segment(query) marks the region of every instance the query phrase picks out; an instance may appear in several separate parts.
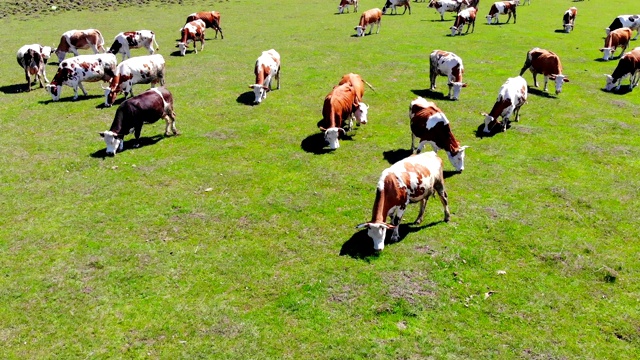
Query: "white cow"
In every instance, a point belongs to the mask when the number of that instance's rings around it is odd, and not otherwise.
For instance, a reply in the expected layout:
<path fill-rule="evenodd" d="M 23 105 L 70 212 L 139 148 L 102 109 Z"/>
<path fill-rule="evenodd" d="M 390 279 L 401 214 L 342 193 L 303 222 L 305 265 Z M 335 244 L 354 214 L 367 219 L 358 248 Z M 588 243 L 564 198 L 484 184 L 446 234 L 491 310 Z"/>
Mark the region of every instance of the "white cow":
<path fill-rule="evenodd" d="M 114 41 L 108 52 L 115 54 L 122 53 L 122 61 L 131 57 L 130 49 L 141 48 L 146 48 L 150 55 L 155 53 L 153 45 L 155 45 L 155 50 L 160 49 L 156 41 L 154 32 L 149 30 L 138 30 L 140 31 L 124 32 L 119 33 L 114 39 Z"/>
<path fill-rule="evenodd" d="M 528 90 L 526 80 L 520 76 L 509 78 L 501 87 L 497 99 L 490 113 L 489 114 L 483 113 L 482 114 L 485 118 L 484 122 L 485 126 L 483 130 L 484 133 L 490 133 L 491 130 L 489 126 L 493 127 L 497 123 L 500 116 L 503 118 L 503 131 L 506 131 L 508 123 L 511 117 L 514 116 L 516 122 L 519 121 L 519 110 L 527 101 Z"/>
<path fill-rule="evenodd" d="M 150 83 L 152 88 L 158 83 L 163 86 L 165 82 L 165 61 L 162 55 L 158 54 L 144 56 L 134 57 L 124 61 L 117 66 L 109 87 L 104 87 L 105 93 L 105 106 L 112 106 L 118 93 L 123 92 L 126 98 L 133 95 L 132 86 L 136 84 L 146 84 Z"/>
<path fill-rule="evenodd" d="M 63 84 L 74 88 L 74 100 L 78 99 L 78 86 L 86 97 L 88 95 L 81 83 L 84 82 L 110 81 L 113 76 L 117 63 L 115 55 L 110 53 L 87 55 L 80 55 L 66 60 L 61 63 L 56 74 L 50 84 L 46 86 L 47 91 L 51 94 L 53 101 L 59 101 Z"/>
<path fill-rule="evenodd" d="M 444 21 L 444 14 L 447 12 L 452 12 L 457 13 L 461 9 L 462 3 L 456 0 L 431 0 L 428 5 L 429 8 L 434 8 L 441 16 L 441 20 Z"/>
<path fill-rule="evenodd" d="M 274 78 L 278 81 L 277 89 L 280 89 L 280 65 L 281 65 L 279 53 L 273 49 L 262 52 L 261 56 L 256 61 L 254 70 L 256 82 L 248 87 L 254 90 L 255 97 L 254 104 L 259 104 L 266 98 L 267 94 L 272 88 L 271 83 Z"/>

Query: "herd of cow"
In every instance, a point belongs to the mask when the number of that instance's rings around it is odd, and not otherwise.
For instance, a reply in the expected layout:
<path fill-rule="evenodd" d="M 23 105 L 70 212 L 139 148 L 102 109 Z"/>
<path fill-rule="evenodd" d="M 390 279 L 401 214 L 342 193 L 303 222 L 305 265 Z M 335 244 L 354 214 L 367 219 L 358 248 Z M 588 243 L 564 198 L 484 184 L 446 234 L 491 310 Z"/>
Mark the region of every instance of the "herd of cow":
<path fill-rule="evenodd" d="M 97 29 L 67 31 L 62 36 L 57 49 L 37 44 L 21 46 L 17 54 L 18 63 L 24 68 L 28 91 L 34 75 L 55 101 L 59 100 L 63 84 L 74 89 L 74 101 L 78 96 L 78 87 L 87 95 L 82 82 L 107 81 L 110 85 L 105 88 L 105 106 L 111 106 L 120 92 L 130 98 L 119 105 L 110 129 L 99 134 L 105 139 L 107 155 L 122 151 L 124 136 L 132 132 L 138 141 L 143 123 L 153 123 L 162 117 L 166 122 L 165 135 L 177 135 L 172 94 L 164 87 L 165 59 L 155 52 L 159 47 L 152 31 L 144 30 L 118 33 L 108 51 L 104 47 L 104 38 Z M 398 239 L 398 227 L 408 203 L 422 202 L 416 223 L 421 223 L 428 198 L 437 193 L 444 207 L 444 220 L 448 221 L 450 216 L 446 191 L 444 187 L 443 162 L 435 153 L 441 149 L 446 152 L 451 163 L 457 171 L 463 171 L 466 145 L 462 147 L 451 131 L 449 120 L 435 103 L 419 97 L 410 103 L 410 126 L 412 133 L 412 150 L 417 153 L 394 164 L 383 172 L 378 182 L 371 221 L 357 226 L 367 228 L 376 250 L 383 250 L 386 230 L 393 229 L 392 242 Z M 536 74 L 544 75 L 544 92 L 550 79 L 554 81 L 556 95 L 561 92 L 563 84 L 569 80 L 556 53 L 535 47 L 528 52 L 519 76 L 507 79 L 500 89 L 495 103 L 489 114 L 485 113 L 483 133 L 490 133 L 497 124 L 505 132 L 510 119 L 519 120 L 519 110 L 527 102 L 528 86 L 522 75 L 529 69 L 533 75 L 534 86 L 538 86 Z M 322 110 L 323 118 L 318 124 L 330 149 L 338 149 L 340 137 L 353 129 L 353 119 L 358 125 L 367 123 L 368 106 L 362 101 L 366 85 L 374 88 L 357 74 L 351 73 L 345 75 L 325 98 Z M 631 89 L 637 85 L 640 71 L 640 46 L 625 54 L 633 30 L 640 31 L 640 15 L 621 15 L 606 29 L 607 35 L 602 51 L 606 60 L 611 58 L 617 47 L 622 47 L 619 63 L 612 75 L 607 75 L 606 90 L 618 89 L 623 78 L 630 77 Z M 463 81 L 464 68 L 462 58 L 451 52 L 435 50 L 430 55 L 430 89 L 435 90 L 437 76 L 447 76 L 448 99 L 458 100 L 462 89 L 468 85 Z M 180 30 L 181 38 L 177 45 L 183 57 L 191 41 L 197 54 L 196 41 L 201 41 L 200 50 L 204 48 L 205 28 L 212 28 L 223 37 L 219 11 L 191 13 Z M 261 53 L 255 64 L 255 83 L 249 86 L 255 94 L 254 104 L 260 104 L 272 88 L 272 81 L 276 79 L 280 89 L 280 54 L 272 49 Z M 463 26 L 474 27 L 479 0 L 431 0 L 428 6 L 437 10 L 443 20 L 445 12 L 456 12 L 456 20 L 451 29 L 453 36 L 462 32 Z M 383 9 L 372 9 L 362 13 L 356 35 L 363 36 L 367 27 L 377 25 L 379 33 L 381 16 L 389 9 L 394 13 L 398 5 L 411 12 L 409 0 L 386 0 Z M 516 9 L 521 0 L 494 2 L 487 17 L 487 23 L 497 22 L 500 14 L 512 16 L 516 23 Z M 54 52 L 59 60 L 58 71 L 50 83 L 46 76 L 45 65 Z M 564 32 L 574 30 L 577 9 L 573 6 L 563 14 Z M 340 0 L 338 11 L 342 13 L 351 5 L 358 12 L 358 0 Z M 151 84 L 150 90 L 133 97 L 134 84 Z M 131 57 L 131 48 L 146 48 L 150 55 Z M 94 55 L 78 55 L 78 49 L 93 49 Z M 421 152 L 426 145 L 430 145 L 433 152 Z M 117 65 L 116 54 L 122 54 L 122 61 Z M 74 53 L 75 57 L 64 60 L 68 52 Z M 391 224 L 386 222 L 388 216 L 392 218 Z M 415 138 L 420 140 L 416 149 Z"/>

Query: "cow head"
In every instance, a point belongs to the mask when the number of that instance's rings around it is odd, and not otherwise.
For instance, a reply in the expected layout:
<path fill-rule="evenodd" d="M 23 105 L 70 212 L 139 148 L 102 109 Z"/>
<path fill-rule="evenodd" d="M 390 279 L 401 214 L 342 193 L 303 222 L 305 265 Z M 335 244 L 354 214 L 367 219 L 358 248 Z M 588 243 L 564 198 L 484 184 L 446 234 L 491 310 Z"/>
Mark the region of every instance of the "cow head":
<path fill-rule="evenodd" d="M 564 24 L 564 32 L 567 33 L 571 32 L 573 28 L 573 24 Z"/>
<path fill-rule="evenodd" d="M 62 87 L 61 85 L 49 84 L 45 86 L 45 88 L 48 93 L 52 96 L 52 100 L 57 102 L 60 98 Z"/>
<path fill-rule="evenodd" d="M 387 229 L 395 229 L 395 226 L 384 223 L 363 223 L 356 226 L 356 228 L 368 228 L 368 236 L 373 239 L 374 246 L 374 250 L 378 251 L 382 251 L 384 248 L 384 242 Z"/>
<path fill-rule="evenodd" d="M 562 90 L 562 86 L 564 82 L 569 82 L 569 78 L 564 75 L 560 74 L 556 75 L 550 75 L 549 78 L 550 79 L 555 81 L 555 88 L 556 94 L 560 94 Z"/>
<path fill-rule="evenodd" d="M 485 124 L 483 131 L 485 133 L 489 133 L 491 132 L 491 128 L 490 130 L 489 125 L 495 121 L 494 117 L 486 113 L 480 113 L 485 117 L 484 122 L 484 126 Z"/>
<path fill-rule="evenodd" d="M 326 129 L 320 126 L 320 130 L 324 132 L 324 138 L 327 143 L 332 150 L 339 148 L 339 139 L 340 135 L 342 135 L 346 134 L 345 130 L 342 128 L 334 127 Z"/>
<path fill-rule="evenodd" d="M 449 159 L 451 163 L 457 171 L 462 172 L 464 169 L 465 149 L 469 147 L 470 146 L 460 146 L 456 152 L 451 152 L 447 151 L 447 154 Z"/>
<path fill-rule="evenodd" d="M 188 43 L 184 42 L 179 42 L 177 45 L 178 49 L 179 47 L 180 54 L 181 56 L 185 56 L 187 48 Z"/>
<path fill-rule="evenodd" d="M 346 6 L 344 6 L 340 5 L 339 7 L 338 5 L 338 11 L 341 15 L 343 13 L 344 9 Z"/>
<path fill-rule="evenodd" d="M 248 85 L 253 91 L 255 96 L 254 103 L 255 105 L 260 104 L 262 100 L 266 98 L 267 94 L 270 90 L 271 89 L 267 86 L 259 84 Z"/>
<path fill-rule="evenodd" d="M 455 25 L 450 27 L 451 32 L 451 36 L 455 36 L 456 34 L 460 34 L 462 33 L 463 25 L 461 25 L 458 27 L 455 26 Z"/>
<path fill-rule="evenodd" d="M 615 80 L 611 75 L 605 74 L 603 75 L 606 77 L 606 81 L 605 90 L 607 91 L 611 91 L 615 87 L 617 82 Z"/>
<path fill-rule="evenodd" d="M 490 26 L 491 25 L 493 18 L 493 16 L 492 15 L 488 15 L 486 16 L 487 22 Z"/>
<path fill-rule="evenodd" d="M 609 36 L 611 30 L 609 29 L 611 28 L 605 28 L 606 36 Z"/>
<path fill-rule="evenodd" d="M 367 115 L 368 117 L 368 112 L 369 106 L 364 103 L 360 102 L 356 107 L 354 113 L 355 114 L 356 122 L 358 125 L 362 124 L 366 124 L 368 120 Z"/>
<path fill-rule="evenodd" d="M 615 48 L 609 47 L 605 48 L 601 48 L 599 49 L 602 53 L 603 51 L 603 60 L 609 60 L 615 51 Z"/>
<path fill-rule="evenodd" d="M 111 131 L 105 131 L 99 133 L 101 137 L 103 137 L 106 144 L 106 151 L 107 155 L 111 156 L 115 156 L 116 151 L 123 151 L 123 143 L 124 143 L 123 139 L 119 138 L 117 134 Z"/>
<path fill-rule="evenodd" d="M 46 65 L 47 62 L 54 50 L 51 47 L 47 46 L 43 46 L 42 49 L 41 54 Z"/>
<path fill-rule="evenodd" d="M 467 83 L 459 82 L 450 82 L 448 85 L 452 87 L 452 92 L 450 95 L 450 100 L 459 100 L 460 93 L 462 88 L 468 86 L 468 84 Z"/>
<path fill-rule="evenodd" d="M 366 26 L 365 27 L 361 26 L 357 26 L 353 29 L 358 33 L 355 35 L 359 37 L 364 36 L 364 34 Z"/>
<path fill-rule="evenodd" d="M 113 90 L 109 87 L 106 87 L 102 86 L 103 91 L 104 89 L 105 99 L 105 104 L 104 102 L 105 107 L 109 107 L 113 105 L 117 96 L 117 90 Z"/>

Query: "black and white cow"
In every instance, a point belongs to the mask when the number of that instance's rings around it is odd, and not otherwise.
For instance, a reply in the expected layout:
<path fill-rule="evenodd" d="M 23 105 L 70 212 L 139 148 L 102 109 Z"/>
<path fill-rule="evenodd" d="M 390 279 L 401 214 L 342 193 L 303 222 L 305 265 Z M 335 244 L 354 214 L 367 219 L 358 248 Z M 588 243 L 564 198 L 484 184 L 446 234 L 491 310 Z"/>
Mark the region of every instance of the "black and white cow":
<path fill-rule="evenodd" d="M 115 38 L 113 43 L 108 52 L 115 54 L 122 53 L 122 61 L 131 57 L 130 49 L 141 48 L 145 48 L 150 54 L 154 54 L 154 52 L 160 48 L 156 41 L 154 32 L 149 30 L 138 30 L 140 31 L 123 32 L 119 33 Z M 155 51 L 153 46 L 153 45 L 155 45 Z"/>

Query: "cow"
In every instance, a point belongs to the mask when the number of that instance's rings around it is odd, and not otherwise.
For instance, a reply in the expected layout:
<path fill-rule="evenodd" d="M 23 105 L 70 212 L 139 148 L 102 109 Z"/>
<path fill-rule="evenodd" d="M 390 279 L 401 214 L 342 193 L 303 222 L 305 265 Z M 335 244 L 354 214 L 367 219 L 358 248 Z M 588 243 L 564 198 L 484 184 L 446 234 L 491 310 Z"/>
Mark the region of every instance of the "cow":
<path fill-rule="evenodd" d="M 105 52 L 104 43 L 104 39 L 100 31 L 96 29 L 87 29 L 85 30 L 70 30 L 62 34 L 58 47 L 54 51 L 59 59 L 59 63 L 63 62 L 68 52 L 72 52 L 75 56 L 79 56 L 77 49 L 87 49 L 91 48 L 94 53 Z"/>
<path fill-rule="evenodd" d="M 255 97 L 254 104 L 260 104 L 266 97 L 268 92 L 272 90 L 272 81 L 277 79 L 277 89 L 280 89 L 280 76 L 281 60 L 280 55 L 274 48 L 263 52 L 261 55 L 256 61 L 254 69 L 255 77 L 255 83 L 248 86 L 253 90 Z"/>
<path fill-rule="evenodd" d="M 358 0 L 341 0 L 338 9 L 338 11 L 341 15 L 345 9 L 349 12 L 349 5 L 353 5 L 354 9 L 354 13 L 358 11 Z"/>
<path fill-rule="evenodd" d="M 550 51 L 536 47 L 529 51 L 524 64 L 519 75 L 522 76 L 528 68 L 531 71 L 533 76 L 534 86 L 538 87 L 537 78 L 537 74 L 540 73 L 544 75 L 544 91 L 547 91 L 547 84 L 549 79 L 554 80 L 556 94 L 559 94 L 562 90 L 562 86 L 564 82 L 569 82 L 569 78 L 561 73 L 563 71 L 561 62 L 558 56 L 554 53 Z"/>
<path fill-rule="evenodd" d="M 23 45 L 17 52 L 16 56 L 18 64 L 24 69 L 25 74 L 25 78 L 27 82 L 27 91 L 31 91 L 31 82 L 32 84 L 31 76 L 35 75 L 36 79 L 40 84 L 40 88 L 44 87 L 43 80 L 49 84 L 46 74 L 46 64 L 52 53 L 52 48 L 48 46 L 43 46 L 39 44 Z"/>
<path fill-rule="evenodd" d="M 399 226 L 406 208 L 410 203 L 421 202 L 419 214 L 414 224 L 418 224 L 422 222 L 428 198 L 437 192 L 444 209 L 444 221 L 447 222 L 451 219 L 448 204 L 448 196 L 444 186 L 443 163 L 442 159 L 437 156 L 435 152 L 423 152 L 406 158 L 397 162 L 382 172 L 377 184 L 375 200 L 373 205 L 371 221 L 357 225 L 356 228 L 367 228 L 369 237 L 373 240 L 374 250 L 379 251 L 383 250 L 387 229 L 393 229 L 391 242 L 397 242 L 399 238 Z M 390 225 L 386 222 L 387 216 L 392 218 Z"/>
<path fill-rule="evenodd" d="M 604 43 L 604 47 L 599 50 L 603 53 L 603 60 L 608 60 L 613 57 L 613 56 L 618 46 L 622 48 L 620 55 L 624 54 L 624 52 L 628 46 L 633 31 L 629 28 L 624 27 L 624 28 L 617 29 L 610 32 L 607 36 Z"/>
<path fill-rule="evenodd" d="M 458 100 L 460 95 L 461 89 L 468 86 L 467 83 L 463 83 L 462 79 L 464 71 L 464 67 L 461 58 L 454 53 L 440 50 L 434 50 L 430 55 L 430 90 L 436 90 L 436 80 L 437 76 L 447 76 L 449 89 L 448 98 L 452 100 Z"/>
<path fill-rule="evenodd" d="M 508 15 L 507 24 L 510 20 L 513 13 L 514 23 L 515 25 L 516 21 L 516 13 L 517 5 L 516 1 L 503 1 L 501 2 L 494 2 L 491 7 L 489 13 L 486 17 L 488 25 L 491 25 L 492 23 L 497 24 L 499 23 L 499 15 Z M 493 23 L 492 20 L 496 20 Z"/>
<path fill-rule="evenodd" d="M 475 29 L 475 24 L 477 9 L 472 7 L 463 10 L 459 12 L 457 16 L 453 26 L 450 28 L 451 32 L 451 36 L 455 36 L 456 33 L 462 35 L 462 31 L 465 24 L 467 24 L 467 30 L 465 34 L 469 32 L 469 27 L 470 29 L 473 25 L 472 32 L 473 33 Z"/>
<path fill-rule="evenodd" d="M 397 14 L 397 10 L 396 7 L 399 6 L 404 6 L 404 10 L 402 14 L 406 13 L 407 9 L 409 10 L 409 14 L 411 15 L 411 9 L 409 0 L 386 0 L 386 2 L 382 9 L 382 13 L 386 15 L 386 10 L 391 7 L 391 13 L 389 14 Z"/>
<path fill-rule="evenodd" d="M 82 82 L 110 81 L 114 74 L 116 67 L 116 55 L 109 53 L 104 54 L 86 55 L 80 55 L 66 60 L 60 63 L 56 74 L 49 85 L 45 87 L 52 97 L 52 101 L 59 101 L 61 94 L 63 84 L 72 87 L 74 91 L 73 101 L 78 99 L 78 86 L 86 97 L 88 94 L 83 87 Z"/>
<path fill-rule="evenodd" d="M 155 45 L 155 50 L 159 50 L 159 47 L 156 41 L 154 32 L 149 30 L 140 30 L 138 31 L 122 32 L 115 36 L 112 46 L 109 48 L 108 52 L 115 54 L 122 53 L 122 61 L 131 57 L 130 49 L 145 47 L 151 55 L 155 53 L 153 45 Z"/>
<path fill-rule="evenodd" d="M 219 31 L 222 39 L 224 39 L 223 34 L 221 27 L 221 17 L 219 12 L 215 11 L 206 11 L 204 12 L 199 12 L 190 14 L 187 18 L 185 25 L 190 22 L 196 20 L 202 20 L 205 24 L 206 28 L 212 28 L 216 31 L 214 39 L 217 39 L 218 33 Z"/>
<path fill-rule="evenodd" d="M 631 29 L 636 31 L 636 36 L 631 40 L 636 40 L 640 32 L 640 15 L 620 15 L 613 20 L 609 27 L 605 29 L 607 36 L 612 31 L 620 28 L 627 27 Z"/>
<path fill-rule="evenodd" d="M 118 93 L 123 92 L 126 98 L 133 95 L 132 86 L 136 84 L 146 84 L 150 83 L 152 88 L 158 83 L 163 87 L 165 82 L 165 61 L 162 55 L 158 54 L 141 56 L 128 59 L 117 65 L 114 75 L 108 87 L 103 88 L 105 91 L 105 106 L 112 106 L 116 98 Z"/>
<path fill-rule="evenodd" d="M 378 24 L 377 25 L 377 29 L 376 34 L 379 34 L 382 12 L 379 8 L 375 8 L 366 11 L 362 14 L 360 18 L 359 25 L 354 28 L 356 31 L 358 37 L 364 36 L 365 31 L 367 26 L 371 25 L 370 29 L 368 34 L 370 35 L 373 29 L 374 25 Z"/>
<path fill-rule="evenodd" d="M 615 69 L 611 75 L 605 74 L 606 80 L 605 91 L 611 91 L 615 85 L 616 91 L 620 89 L 622 79 L 630 76 L 630 89 L 632 90 L 637 85 L 640 78 L 640 47 L 636 47 L 632 51 L 625 54 L 621 57 Z"/>
<path fill-rule="evenodd" d="M 360 75 L 352 73 L 344 75 L 340 81 L 338 85 L 342 85 L 346 83 L 351 84 L 354 89 L 356 97 L 359 103 L 358 107 L 355 110 L 351 115 L 350 123 L 345 127 L 350 130 L 354 124 L 352 122 L 355 117 L 357 126 L 360 126 L 362 124 L 366 124 L 368 120 L 368 112 L 369 106 L 362 102 L 362 100 L 364 93 L 364 84 L 367 84 L 371 89 L 375 91 L 371 84 L 364 80 Z"/>
<path fill-rule="evenodd" d="M 492 128 L 498 123 L 498 118 L 501 116 L 503 120 L 502 125 L 502 131 L 506 131 L 509 121 L 513 115 L 516 122 L 519 121 L 519 112 L 521 107 L 526 103 L 528 94 L 527 82 L 522 76 L 516 76 L 518 77 L 508 78 L 506 82 L 501 86 L 497 99 L 492 109 L 489 114 L 481 113 L 481 115 L 485 116 L 483 133 L 490 133 Z"/>
<path fill-rule="evenodd" d="M 441 17 L 441 21 L 444 21 L 444 16 L 445 12 L 453 12 L 458 13 L 461 7 L 462 3 L 456 0 L 430 0 L 428 7 L 433 8 L 439 13 Z"/>
<path fill-rule="evenodd" d="M 339 139 L 340 135 L 344 135 L 346 132 L 344 128 L 346 119 L 350 118 L 352 113 L 358 109 L 360 104 L 356 91 L 351 83 L 345 83 L 334 87 L 330 93 L 325 97 L 322 110 L 323 118 L 318 124 L 319 129 L 324 132 L 324 138 L 332 150 L 339 148 Z"/>
<path fill-rule="evenodd" d="M 564 33 L 568 33 L 572 31 L 575 25 L 575 19 L 577 15 L 577 9 L 576 7 L 572 7 L 565 11 L 565 12 L 563 16 L 563 21 Z"/>
<path fill-rule="evenodd" d="M 449 160 L 456 170 L 460 172 L 464 170 L 465 149 L 469 146 L 460 146 L 460 144 L 451 131 L 449 121 L 444 113 L 433 102 L 429 102 L 420 96 L 410 103 L 409 111 L 410 125 L 412 136 L 411 150 L 414 151 L 415 137 L 419 138 L 420 142 L 417 148 L 417 153 L 421 152 L 425 145 L 430 144 L 434 153 L 441 149 L 447 153 Z"/>
<path fill-rule="evenodd" d="M 121 103 L 116 111 L 110 130 L 99 133 L 106 143 L 106 154 L 113 157 L 117 151 L 122 151 L 124 143 L 124 136 L 134 132 L 135 139 L 135 143 L 134 147 L 137 147 L 141 132 L 142 127 L 144 123 L 155 123 L 158 119 L 162 118 L 166 121 L 165 136 L 170 136 L 170 129 L 174 136 L 180 134 L 175 126 L 176 116 L 173 107 L 173 98 L 171 93 L 165 87 L 153 88 L 144 92 Z"/>
<path fill-rule="evenodd" d="M 179 48 L 181 56 L 185 56 L 186 52 L 189 42 L 193 42 L 194 51 L 197 55 L 196 41 L 200 41 L 201 45 L 200 51 L 202 51 L 204 47 L 205 39 L 205 25 L 204 21 L 197 19 L 186 24 L 180 29 L 181 35 L 181 39 L 177 46 Z"/>

